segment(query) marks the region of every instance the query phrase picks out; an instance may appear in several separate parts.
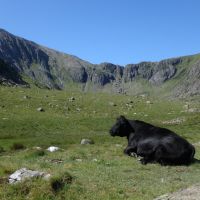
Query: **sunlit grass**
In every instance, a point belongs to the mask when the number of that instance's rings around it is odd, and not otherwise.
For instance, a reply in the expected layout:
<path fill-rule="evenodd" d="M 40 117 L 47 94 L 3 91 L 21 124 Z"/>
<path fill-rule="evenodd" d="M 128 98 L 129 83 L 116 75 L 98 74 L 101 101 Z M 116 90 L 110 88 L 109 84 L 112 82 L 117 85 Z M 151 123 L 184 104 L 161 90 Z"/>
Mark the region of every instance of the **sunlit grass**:
<path fill-rule="evenodd" d="M 83 93 L 44 90 L 36 88 L 29 89 L 0 87 L 0 146 L 4 151 L 0 152 L 0 178 L 7 178 L 11 173 L 20 168 L 25 167 L 50 173 L 55 180 L 60 180 L 61 175 L 69 173 L 72 178 L 71 182 L 55 192 L 52 188 L 51 181 L 46 181 L 39 179 L 28 181 L 15 186 L 11 186 L 6 183 L 0 183 L 0 199 L 23 199 L 27 197 L 31 199 L 110 199 L 145 199 L 149 200 L 155 197 L 165 193 L 174 191 L 180 188 L 186 187 L 199 181 L 200 168 L 198 163 L 195 163 L 190 166 L 179 166 L 175 167 L 171 166 L 162 167 L 157 164 L 142 165 L 135 159 L 124 155 L 123 150 L 127 143 L 126 138 L 113 138 L 109 136 L 108 131 L 118 115 L 124 115 L 129 118 L 134 119 L 139 119 L 160 126 L 168 128 L 187 138 L 190 142 L 195 143 L 200 141 L 200 117 L 199 113 L 194 113 L 184 112 L 183 106 L 190 103 L 190 107 L 200 108 L 198 100 L 192 102 L 159 100 L 157 97 L 142 97 L 118 95 Z M 161 122 L 177 118 L 185 118 L 184 122 L 177 125 L 165 125 Z M 80 145 L 81 138 L 90 138 L 96 143 L 92 145 Z M 57 152 L 51 153 L 45 150 L 49 145 L 55 145 L 62 149 Z M 22 144 L 26 149 L 12 150 L 13 144 Z M 200 158 L 199 151 L 200 147 L 196 146 L 196 158 Z M 42 107 L 44 112 L 37 111 L 37 107 Z M 54 162 L 55 158 L 63 161 L 59 163 Z M 69 101 L 69 97 L 75 97 L 74 101 Z M 40 151 L 35 149 L 36 146 L 42 147 Z M 109 102 L 113 102 L 117 106 L 112 106 Z M 127 103 L 133 105 L 128 107 Z M 150 105 L 147 101 L 151 101 Z"/>

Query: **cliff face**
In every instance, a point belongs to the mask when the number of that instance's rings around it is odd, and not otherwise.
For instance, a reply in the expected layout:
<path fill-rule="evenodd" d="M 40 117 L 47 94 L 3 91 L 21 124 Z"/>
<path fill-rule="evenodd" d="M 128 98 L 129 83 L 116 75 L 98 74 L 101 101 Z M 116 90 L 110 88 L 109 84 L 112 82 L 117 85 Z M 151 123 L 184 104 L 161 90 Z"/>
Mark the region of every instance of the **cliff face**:
<path fill-rule="evenodd" d="M 7 64 L 2 60 L 0 58 L 0 84 L 7 85 L 24 85 L 28 86 L 22 79 L 18 72 L 15 68 L 13 68 Z"/>
<path fill-rule="evenodd" d="M 196 56 L 193 60 L 194 56 L 188 57 L 183 57 L 165 60 L 158 62 L 144 62 L 137 64 L 127 64 L 125 67 L 108 63 L 102 63 L 98 65 L 92 64 L 77 57 L 59 52 L 42 46 L 27 40 L 13 35 L 2 29 L 0 29 L 0 55 L 1 63 L 0 77 L 4 77 L 6 79 L 12 80 L 11 82 L 17 82 L 21 84 L 25 84 L 20 75 L 25 75 L 32 79 L 35 83 L 48 88 L 65 89 L 70 83 L 76 83 L 86 85 L 89 83 L 101 89 L 105 86 L 110 85 L 116 89 L 112 91 L 123 92 L 123 85 L 135 83 L 135 81 L 144 80 L 154 87 L 158 87 L 173 79 L 180 78 L 180 84 L 176 82 L 173 93 L 175 96 L 179 96 L 200 94 L 200 85 L 199 81 L 200 67 L 200 57 Z M 15 78 L 10 74 L 16 74 Z M 7 68 L 7 75 L 4 74 Z M 184 77 L 185 81 L 179 77 Z"/>

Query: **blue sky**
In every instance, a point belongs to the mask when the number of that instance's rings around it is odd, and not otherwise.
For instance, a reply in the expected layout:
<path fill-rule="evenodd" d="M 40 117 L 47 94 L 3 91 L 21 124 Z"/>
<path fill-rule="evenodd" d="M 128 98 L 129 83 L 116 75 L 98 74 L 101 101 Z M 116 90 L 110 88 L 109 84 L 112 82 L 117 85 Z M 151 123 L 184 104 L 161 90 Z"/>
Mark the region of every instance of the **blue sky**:
<path fill-rule="evenodd" d="M 200 53 L 200 0 L 56 0 L 0 0 L 1 9 L 0 16 L 0 27 L 5 29 L 10 32 L 41 44 L 58 50 L 67 53 L 75 55 L 93 63 L 98 63 L 106 61 L 121 65 L 143 61 L 156 61 L 171 57 Z"/>

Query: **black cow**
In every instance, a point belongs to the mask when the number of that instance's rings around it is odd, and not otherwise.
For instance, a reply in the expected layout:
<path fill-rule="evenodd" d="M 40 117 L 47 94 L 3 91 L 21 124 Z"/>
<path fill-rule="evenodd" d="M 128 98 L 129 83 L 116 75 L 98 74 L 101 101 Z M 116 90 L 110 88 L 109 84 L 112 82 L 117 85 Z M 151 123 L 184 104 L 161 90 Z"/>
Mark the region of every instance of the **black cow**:
<path fill-rule="evenodd" d="M 195 152 L 195 148 L 186 140 L 175 133 L 167 129 L 154 126 L 145 122 L 137 120 L 131 120 L 127 119 L 123 116 L 120 116 L 117 121 L 110 130 L 111 136 L 127 137 L 128 141 L 128 145 L 124 151 L 124 153 L 130 155 L 134 154 L 138 156 L 142 157 L 141 162 L 142 164 L 146 164 L 149 162 L 157 162 L 163 165 L 188 165 L 193 161 Z"/>

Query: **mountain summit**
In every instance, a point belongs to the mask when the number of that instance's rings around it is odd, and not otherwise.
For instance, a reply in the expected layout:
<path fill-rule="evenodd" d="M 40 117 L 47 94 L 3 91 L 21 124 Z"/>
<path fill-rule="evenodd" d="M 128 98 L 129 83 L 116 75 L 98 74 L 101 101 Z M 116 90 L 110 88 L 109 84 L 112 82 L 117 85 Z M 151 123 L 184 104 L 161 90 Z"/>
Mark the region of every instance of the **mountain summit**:
<path fill-rule="evenodd" d="M 73 89 L 85 91 L 102 91 L 134 94 L 151 93 L 182 97 L 196 95 L 200 95 L 200 54 L 164 60 L 159 62 L 142 62 L 138 64 L 129 64 L 125 66 L 116 65 L 109 63 L 103 63 L 96 65 L 83 60 L 77 57 L 54 50 L 37 44 L 33 42 L 14 35 L 0 28 L 0 83 L 7 82 L 14 84 L 26 85 L 30 81 L 41 87 L 45 87 L 51 89 L 57 89 L 66 90 Z"/>

